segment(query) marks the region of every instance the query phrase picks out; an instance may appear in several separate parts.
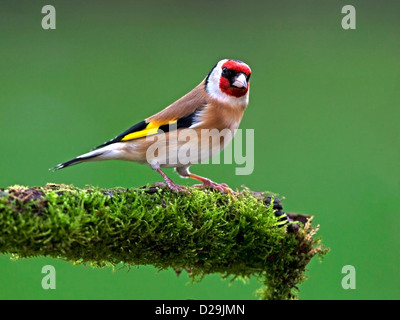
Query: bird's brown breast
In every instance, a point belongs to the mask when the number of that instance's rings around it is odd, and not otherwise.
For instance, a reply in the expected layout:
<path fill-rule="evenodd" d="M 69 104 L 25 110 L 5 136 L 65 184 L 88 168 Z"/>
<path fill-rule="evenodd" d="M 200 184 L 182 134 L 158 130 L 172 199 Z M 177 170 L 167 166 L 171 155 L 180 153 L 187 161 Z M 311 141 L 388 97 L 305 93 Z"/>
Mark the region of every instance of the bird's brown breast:
<path fill-rule="evenodd" d="M 244 113 L 245 107 L 238 106 L 234 106 L 216 101 L 211 101 L 201 113 L 202 124 L 197 127 L 207 129 L 215 129 L 222 130 L 227 129 L 234 130 L 238 128 L 242 119 Z"/>

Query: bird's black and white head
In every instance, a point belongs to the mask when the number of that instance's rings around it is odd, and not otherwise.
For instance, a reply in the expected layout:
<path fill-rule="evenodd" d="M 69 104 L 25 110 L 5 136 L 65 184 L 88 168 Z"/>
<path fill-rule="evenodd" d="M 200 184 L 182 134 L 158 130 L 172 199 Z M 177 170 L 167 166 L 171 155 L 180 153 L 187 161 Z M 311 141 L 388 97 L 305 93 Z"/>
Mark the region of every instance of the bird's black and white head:
<path fill-rule="evenodd" d="M 249 82 L 251 74 L 251 68 L 245 63 L 239 60 L 227 59 L 219 61 L 206 78 L 206 90 L 211 97 L 222 102 L 242 105 L 247 107 L 249 96 Z"/>

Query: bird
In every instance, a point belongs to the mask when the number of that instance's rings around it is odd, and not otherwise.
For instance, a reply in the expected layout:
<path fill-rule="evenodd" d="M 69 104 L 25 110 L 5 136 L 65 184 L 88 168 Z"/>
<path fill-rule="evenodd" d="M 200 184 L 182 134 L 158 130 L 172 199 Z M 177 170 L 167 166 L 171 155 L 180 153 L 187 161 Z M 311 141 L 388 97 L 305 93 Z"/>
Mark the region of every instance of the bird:
<path fill-rule="evenodd" d="M 251 70 L 247 64 L 239 60 L 231 59 L 223 59 L 218 62 L 201 82 L 192 90 L 162 110 L 132 126 L 114 138 L 96 147 L 91 151 L 59 164 L 51 169 L 54 171 L 85 162 L 108 160 L 118 160 L 131 161 L 148 165 L 162 176 L 167 186 L 174 191 L 188 191 L 187 187 L 175 183 L 164 173 L 163 168 L 174 168 L 181 178 L 191 178 L 201 182 L 197 187 L 214 189 L 224 193 L 233 192 L 225 183 L 217 183 L 207 178 L 194 174 L 189 171 L 190 166 L 209 159 L 223 150 L 231 141 L 239 126 L 249 102 L 249 94 Z"/>

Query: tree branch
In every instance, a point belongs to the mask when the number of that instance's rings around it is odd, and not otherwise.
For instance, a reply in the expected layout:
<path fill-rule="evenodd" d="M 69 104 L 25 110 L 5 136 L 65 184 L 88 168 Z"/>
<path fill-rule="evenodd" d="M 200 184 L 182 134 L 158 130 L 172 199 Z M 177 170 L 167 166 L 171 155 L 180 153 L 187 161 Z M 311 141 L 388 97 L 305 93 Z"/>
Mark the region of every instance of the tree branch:
<path fill-rule="evenodd" d="M 228 195 L 208 190 L 191 189 L 191 194 L 177 193 L 161 187 L 144 187 L 136 190 L 123 188 L 103 189 L 91 187 L 80 189 L 72 186 L 49 184 L 44 187 L 31 187 L 15 186 L 0 190 L 0 253 L 17 255 L 22 258 L 40 256 L 61 257 L 76 263 L 86 263 L 100 267 L 122 263 L 127 266 L 152 265 L 159 269 L 173 268 L 178 273 L 184 268 L 194 280 L 200 280 L 208 274 L 219 273 L 223 278 L 255 277 L 264 285 L 259 292 L 262 299 L 288 299 L 297 298 L 297 285 L 305 280 L 304 272 L 307 264 L 316 255 L 322 256 L 329 251 L 321 246 L 320 239 L 312 239 L 318 227 L 312 228 L 310 217 L 294 214 L 284 214 L 280 201 L 264 193 L 245 190 L 234 195 Z"/>

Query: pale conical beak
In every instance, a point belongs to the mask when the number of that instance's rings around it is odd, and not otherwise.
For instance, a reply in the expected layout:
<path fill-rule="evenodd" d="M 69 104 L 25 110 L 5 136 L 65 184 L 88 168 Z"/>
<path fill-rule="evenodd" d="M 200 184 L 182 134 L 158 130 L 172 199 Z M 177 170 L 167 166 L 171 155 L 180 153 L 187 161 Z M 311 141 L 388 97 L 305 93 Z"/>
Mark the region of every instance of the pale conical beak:
<path fill-rule="evenodd" d="M 232 86 L 239 88 L 247 88 L 247 83 L 246 76 L 242 73 L 240 73 L 232 84 Z"/>

